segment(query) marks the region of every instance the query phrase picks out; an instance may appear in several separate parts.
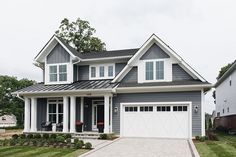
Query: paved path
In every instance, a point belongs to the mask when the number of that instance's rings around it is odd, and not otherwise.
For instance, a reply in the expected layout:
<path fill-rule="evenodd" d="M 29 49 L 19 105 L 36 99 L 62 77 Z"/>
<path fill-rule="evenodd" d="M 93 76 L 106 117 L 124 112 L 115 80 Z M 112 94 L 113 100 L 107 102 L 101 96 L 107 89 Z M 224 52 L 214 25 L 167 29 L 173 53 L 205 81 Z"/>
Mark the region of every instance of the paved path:
<path fill-rule="evenodd" d="M 192 157 L 191 149 L 190 148 L 187 140 L 171 139 L 167 139 L 147 138 L 122 138 L 101 148 L 85 156 L 88 157 Z"/>

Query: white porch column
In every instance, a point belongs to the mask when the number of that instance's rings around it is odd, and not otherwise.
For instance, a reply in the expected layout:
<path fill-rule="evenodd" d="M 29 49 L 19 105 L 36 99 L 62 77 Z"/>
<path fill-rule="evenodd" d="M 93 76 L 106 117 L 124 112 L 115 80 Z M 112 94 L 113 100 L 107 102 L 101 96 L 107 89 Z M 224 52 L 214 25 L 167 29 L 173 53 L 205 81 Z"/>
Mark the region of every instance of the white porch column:
<path fill-rule="evenodd" d="M 36 132 L 37 130 L 37 99 L 35 98 L 31 98 L 31 127 L 30 132 Z"/>
<path fill-rule="evenodd" d="M 76 97 L 75 96 L 71 96 L 70 99 L 70 132 L 73 133 L 75 132 L 75 122 L 76 116 L 75 118 L 76 114 Z"/>
<path fill-rule="evenodd" d="M 29 98 L 25 98 L 24 114 L 24 131 L 22 132 L 29 132 L 30 130 L 30 99 Z"/>
<path fill-rule="evenodd" d="M 109 133 L 109 95 L 105 95 L 104 98 L 104 133 Z"/>
<path fill-rule="evenodd" d="M 80 104 L 81 104 L 80 108 L 81 106 L 80 111 L 80 121 L 84 123 L 84 97 L 81 97 L 80 101 L 81 100 Z M 84 124 L 82 127 L 82 132 L 83 130 Z"/>
<path fill-rule="evenodd" d="M 110 100 L 110 133 L 114 132 L 113 131 L 112 128 L 113 122 L 112 121 L 113 107 L 113 98 L 111 95 Z"/>
<path fill-rule="evenodd" d="M 63 132 L 66 132 L 64 133 L 68 132 L 68 97 L 64 96 L 63 99 Z"/>

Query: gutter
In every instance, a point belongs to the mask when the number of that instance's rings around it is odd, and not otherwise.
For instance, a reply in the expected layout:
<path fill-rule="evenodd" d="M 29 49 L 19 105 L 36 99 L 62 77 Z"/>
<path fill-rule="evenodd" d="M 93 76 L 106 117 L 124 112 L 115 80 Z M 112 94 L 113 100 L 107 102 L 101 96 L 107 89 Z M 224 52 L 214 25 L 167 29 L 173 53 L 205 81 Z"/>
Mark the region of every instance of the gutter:
<path fill-rule="evenodd" d="M 19 94 L 17 91 L 16 97 L 22 100 L 23 101 L 25 101 Z"/>

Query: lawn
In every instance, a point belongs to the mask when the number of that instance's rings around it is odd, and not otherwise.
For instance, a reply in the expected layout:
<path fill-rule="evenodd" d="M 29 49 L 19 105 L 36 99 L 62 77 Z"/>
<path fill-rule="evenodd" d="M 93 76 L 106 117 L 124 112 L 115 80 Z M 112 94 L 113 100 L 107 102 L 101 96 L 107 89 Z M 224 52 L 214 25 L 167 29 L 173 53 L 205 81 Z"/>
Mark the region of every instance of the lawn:
<path fill-rule="evenodd" d="M 63 157 L 76 157 L 88 151 L 89 150 L 83 149 L 77 149 L 79 150 L 71 149 L 65 149 L 46 147 L 34 147 L 26 146 L 28 147 L 22 146 L 13 146 L 15 147 L 9 146 L 0 146 L 0 156 L 3 157 Z"/>
<path fill-rule="evenodd" d="M 206 140 L 208 141 L 202 142 L 196 141 L 194 142 L 197 149 L 201 157 L 236 157 L 236 135 L 228 135 L 221 133 L 217 133 L 217 137 L 219 138 L 219 141 L 212 141 Z"/>

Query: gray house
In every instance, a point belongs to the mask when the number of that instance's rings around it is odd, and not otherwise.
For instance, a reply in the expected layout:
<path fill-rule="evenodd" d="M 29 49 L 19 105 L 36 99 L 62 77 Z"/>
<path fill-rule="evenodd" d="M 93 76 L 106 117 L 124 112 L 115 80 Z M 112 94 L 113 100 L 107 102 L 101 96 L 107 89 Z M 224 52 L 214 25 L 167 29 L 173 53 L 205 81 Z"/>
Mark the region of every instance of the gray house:
<path fill-rule="evenodd" d="M 215 85 L 216 91 L 216 113 L 215 124 L 218 129 L 220 127 L 226 129 L 231 129 L 235 130 L 236 128 L 236 82 L 236 60 L 232 65 L 217 82 Z"/>
<path fill-rule="evenodd" d="M 76 121 L 84 122 L 83 132 L 98 132 L 98 124 L 104 124 L 104 133 L 114 133 L 118 134 L 122 137 L 154 137 L 177 138 L 191 138 L 197 135 L 205 135 L 204 98 L 205 93 L 211 88 L 211 85 L 166 44 L 159 38 L 153 34 L 140 48 L 100 52 L 80 53 L 59 38 L 54 35 L 35 58 L 36 65 L 43 70 L 43 74 L 44 82 L 30 86 L 14 93 L 19 96 L 23 97 L 25 101 L 25 119 L 24 132 L 38 132 L 42 130 L 41 122 L 51 122 L 55 125 L 59 123 L 63 124 L 62 132 L 76 133 Z"/>

